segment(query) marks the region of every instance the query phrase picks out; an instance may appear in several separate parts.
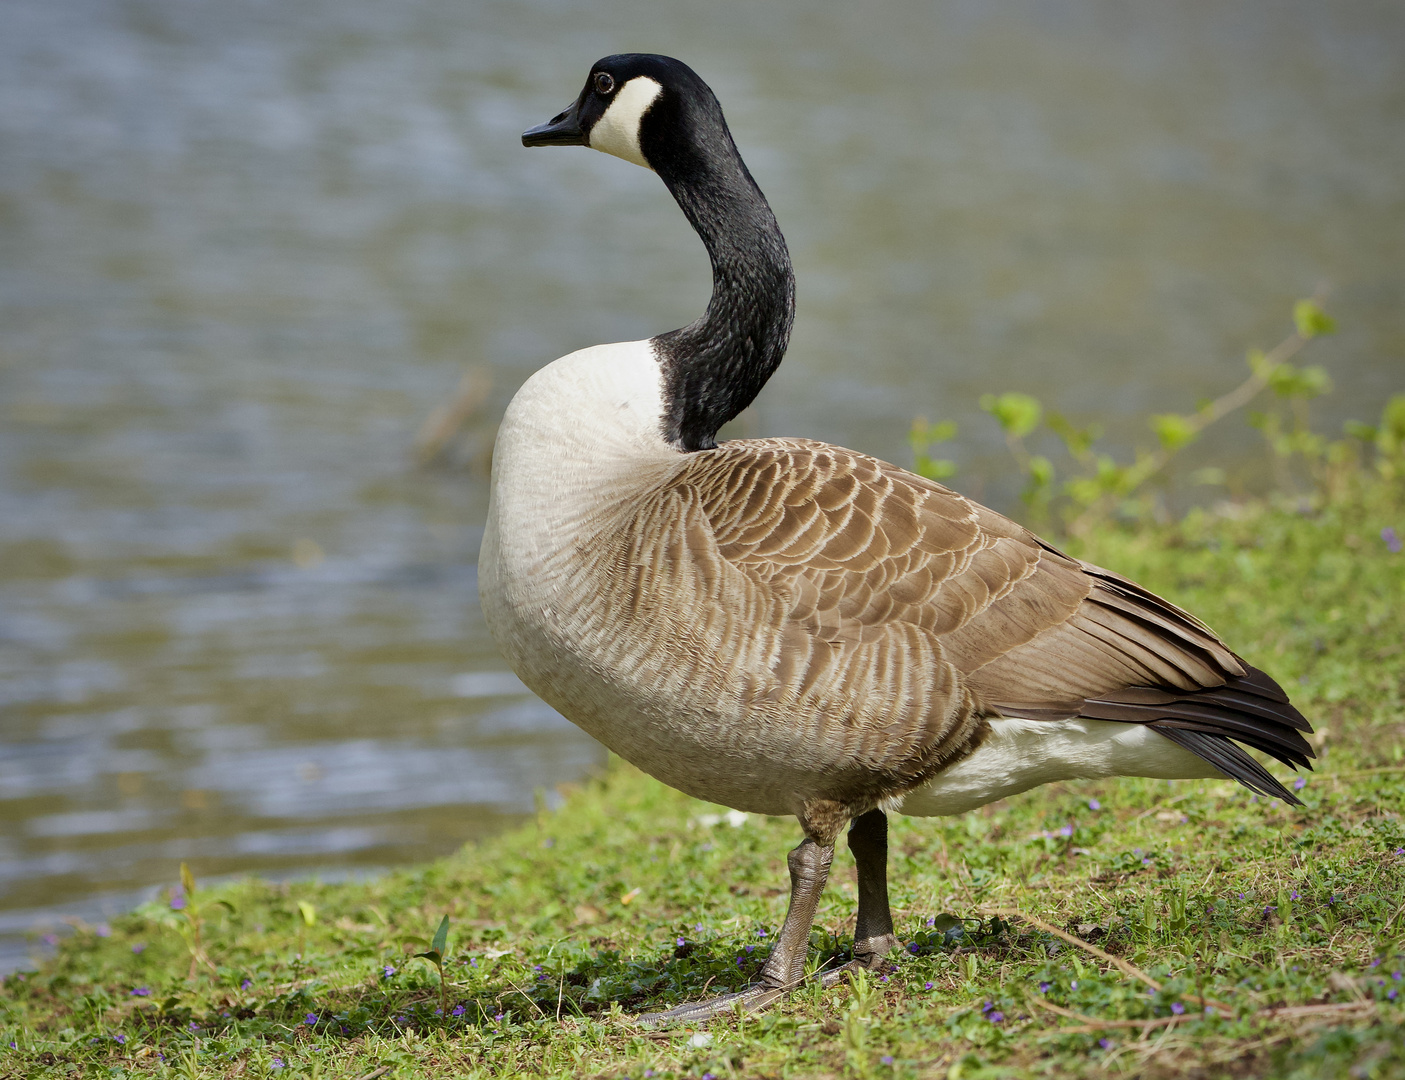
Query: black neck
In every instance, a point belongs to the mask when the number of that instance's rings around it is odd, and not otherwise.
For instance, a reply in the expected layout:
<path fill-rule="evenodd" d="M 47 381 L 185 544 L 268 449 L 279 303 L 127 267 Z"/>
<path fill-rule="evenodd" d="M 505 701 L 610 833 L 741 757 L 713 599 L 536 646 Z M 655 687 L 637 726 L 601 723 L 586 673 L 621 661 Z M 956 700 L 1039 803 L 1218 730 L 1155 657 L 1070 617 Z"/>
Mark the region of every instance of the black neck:
<path fill-rule="evenodd" d="M 794 314 L 794 278 L 786 245 L 771 209 L 741 159 L 724 125 L 687 146 L 651 162 L 706 246 L 713 270 L 713 293 L 704 315 L 690 325 L 654 338 L 663 358 L 666 410 L 663 418 L 665 439 L 683 451 L 713 449 L 717 431 L 749 405 L 784 358 Z"/>

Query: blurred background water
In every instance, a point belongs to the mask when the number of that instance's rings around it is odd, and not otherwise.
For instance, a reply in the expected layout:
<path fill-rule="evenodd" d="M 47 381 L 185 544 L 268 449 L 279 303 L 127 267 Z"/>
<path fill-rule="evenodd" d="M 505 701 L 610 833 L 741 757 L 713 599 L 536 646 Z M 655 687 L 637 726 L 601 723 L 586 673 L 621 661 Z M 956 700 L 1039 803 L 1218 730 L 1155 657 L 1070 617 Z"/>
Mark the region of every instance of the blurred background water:
<path fill-rule="evenodd" d="M 0 967 L 24 962 L 29 931 L 73 914 L 95 922 L 174 878 L 182 859 L 199 875 L 353 873 L 446 852 L 532 809 L 534 793 L 583 776 L 604 754 L 505 672 L 476 609 L 475 572 L 493 427 L 511 393 L 541 363 L 587 344 L 644 337 L 691 320 L 708 296 L 707 259 L 660 184 L 649 173 L 587 150 L 524 151 L 517 136 L 573 100 L 596 57 L 625 49 L 669 52 L 690 62 L 717 90 L 751 169 L 773 202 L 797 263 L 800 308 L 790 357 L 740 429 L 829 439 L 908 464 L 905 431 L 914 414 L 960 420 L 958 487 L 1014 511 L 1016 479 L 978 395 L 1019 388 L 1129 446 L 1148 411 L 1189 408 L 1241 379 L 1244 348 L 1282 337 L 1291 300 L 1326 284 L 1344 332 L 1314 348 L 1338 387 L 1318 409 L 1324 429 L 1374 415 L 1405 374 L 1405 9 L 1394 3 L 937 2 L 660 4 L 643 0 L 5 0 L 0 22 Z M 416 468 L 414 434 L 470 367 L 492 386 L 445 463 Z M 1252 432 L 1231 430 L 1199 457 L 1248 475 L 1260 460 Z"/>

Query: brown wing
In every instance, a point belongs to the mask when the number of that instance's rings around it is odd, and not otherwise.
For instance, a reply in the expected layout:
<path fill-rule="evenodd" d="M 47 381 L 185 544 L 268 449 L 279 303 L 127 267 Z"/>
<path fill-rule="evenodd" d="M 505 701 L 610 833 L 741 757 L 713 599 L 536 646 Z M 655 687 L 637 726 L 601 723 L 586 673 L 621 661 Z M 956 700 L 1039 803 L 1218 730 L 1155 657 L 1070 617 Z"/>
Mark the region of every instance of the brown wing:
<path fill-rule="evenodd" d="M 1202 622 L 1123 578 L 1067 557 L 1020 526 L 944 487 L 883 462 L 839 448 L 798 439 L 728 442 L 712 453 L 693 455 L 676 481 L 693 492 L 715 540 L 716 575 L 736 574 L 747 583 L 731 593 L 755 607 L 741 625 L 779 620 L 779 639 L 761 693 L 770 700 L 827 713 L 883 769 L 905 774 L 951 756 L 972 736 L 973 719 L 987 713 L 1056 719 L 1076 715 L 1153 724 L 1192 750 L 1259 789 L 1266 779 L 1280 798 L 1287 795 L 1251 758 L 1197 738 L 1196 733 L 1238 738 L 1296 764 L 1305 764 L 1312 751 L 1294 729 L 1311 730 L 1271 679 L 1243 664 Z"/>

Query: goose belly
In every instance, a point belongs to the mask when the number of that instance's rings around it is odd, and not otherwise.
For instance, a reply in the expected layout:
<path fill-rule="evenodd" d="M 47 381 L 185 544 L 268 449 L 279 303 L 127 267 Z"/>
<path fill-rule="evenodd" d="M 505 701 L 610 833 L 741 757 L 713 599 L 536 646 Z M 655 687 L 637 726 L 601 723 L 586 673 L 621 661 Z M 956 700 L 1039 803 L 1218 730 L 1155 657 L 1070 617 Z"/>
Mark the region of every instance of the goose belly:
<path fill-rule="evenodd" d="M 642 642 L 604 624 L 606 609 L 563 582 L 548 590 L 533 589 L 504 572 L 496 530 L 490 522 L 479 570 L 480 597 L 485 618 L 506 660 L 523 682 L 548 704 L 622 758 L 665 783 L 695 797 L 754 813 L 780 815 L 796 813 L 815 780 L 773 741 L 765 738 L 766 721 L 735 716 L 723 703 L 699 699 L 686 650 L 673 650 L 672 670 L 656 648 L 661 636 Z"/>
<path fill-rule="evenodd" d="M 902 798 L 898 811 L 912 816 L 942 816 L 959 814 L 1048 782 L 1121 776 L 1181 779 L 1223 777 L 1213 766 L 1144 725 L 1075 718 L 1059 721 L 1040 721 L 1014 718 L 991 718 L 989 735 L 974 752 Z"/>

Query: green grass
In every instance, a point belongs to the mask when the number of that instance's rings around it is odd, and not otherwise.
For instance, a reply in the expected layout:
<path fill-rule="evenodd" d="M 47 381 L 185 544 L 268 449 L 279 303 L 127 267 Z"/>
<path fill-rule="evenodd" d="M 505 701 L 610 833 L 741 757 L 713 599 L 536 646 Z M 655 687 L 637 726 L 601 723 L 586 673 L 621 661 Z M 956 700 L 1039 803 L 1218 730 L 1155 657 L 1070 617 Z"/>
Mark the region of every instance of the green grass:
<path fill-rule="evenodd" d="M 446 1075 L 661 1076 L 1405 1076 L 1405 638 L 1405 554 L 1392 554 L 1379 535 L 1386 525 L 1405 533 L 1405 491 L 1372 483 L 1314 515 L 1259 507 L 1234 518 L 1199 513 L 1176 526 L 1107 532 L 1081 540 L 1076 553 L 1129 574 L 1204 616 L 1242 655 L 1278 676 L 1317 725 L 1321 767 L 1300 791 L 1307 808 L 1296 812 L 1225 782 L 1126 781 L 1052 785 L 957 819 L 892 819 L 891 883 L 899 936 L 912 948 L 887 978 L 801 991 L 769 1014 L 656 1033 L 631 1025 L 628 1014 L 740 985 L 756 975 L 785 910 L 785 852 L 800 838 L 794 821 L 751 817 L 739 825 L 619 764 L 516 830 L 444 860 L 351 885 L 241 883 L 196 893 L 182 912 L 156 903 L 114 923 L 107 937 L 80 926 L 41 971 L 7 978 L 0 999 L 0 1075 L 335 1077 Z M 811 941 L 816 964 L 842 963 L 854 920 L 853 866 L 841 853 Z M 446 913 L 450 919 L 442 1001 L 437 968 L 423 954 Z M 1120 967 L 1015 915 L 1024 912 L 1120 958 Z M 1221 1003 L 1206 1016 L 1200 997 Z"/>

